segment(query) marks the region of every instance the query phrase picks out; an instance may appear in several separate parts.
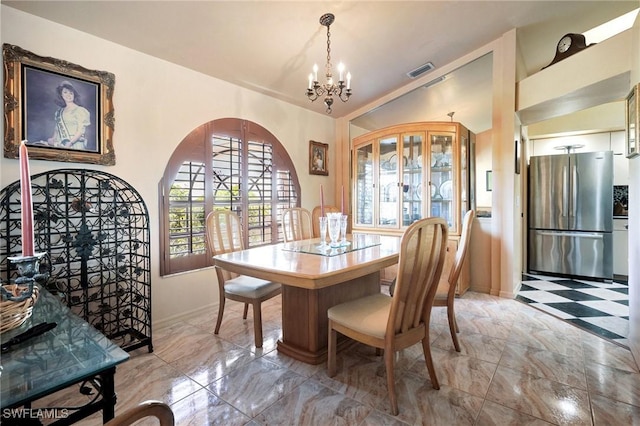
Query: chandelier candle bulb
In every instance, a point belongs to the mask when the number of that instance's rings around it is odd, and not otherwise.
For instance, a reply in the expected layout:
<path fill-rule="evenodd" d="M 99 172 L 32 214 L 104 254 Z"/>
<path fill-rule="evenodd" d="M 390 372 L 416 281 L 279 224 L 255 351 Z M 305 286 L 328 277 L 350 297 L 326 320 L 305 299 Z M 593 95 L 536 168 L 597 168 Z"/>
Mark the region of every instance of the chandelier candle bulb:
<path fill-rule="evenodd" d="M 314 81 L 318 81 L 317 75 L 318 69 L 317 63 L 316 65 L 315 63 L 313 67 Z"/>
<path fill-rule="evenodd" d="M 347 74 L 347 87 L 346 85 L 347 90 L 350 90 L 351 80 L 351 74 L 349 71 Z"/>
<path fill-rule="evenodd" d="M 21 213 L 22 249 L 22 256 L 34 256 L 34 251 L 33 213 L 31 185 L 27 147 L 25 143 L 27 141 L 22 141 L 19 150 L 20 174 Z"/>
<path fill-rule="evenodd" d="M 308 78 L 309 82 L 308 90 L 309 89 L 311 89 L 313 84 L 313 75 L 310 73 Z"/>
<path fill-rule="evenodd" d="M 344 76 L 344 68 L 345 68 L 343 63 L 339 63 L 338 67 L 339 73 L 339 80 L 340 82 L 344 81 L 343 74 Z"/>

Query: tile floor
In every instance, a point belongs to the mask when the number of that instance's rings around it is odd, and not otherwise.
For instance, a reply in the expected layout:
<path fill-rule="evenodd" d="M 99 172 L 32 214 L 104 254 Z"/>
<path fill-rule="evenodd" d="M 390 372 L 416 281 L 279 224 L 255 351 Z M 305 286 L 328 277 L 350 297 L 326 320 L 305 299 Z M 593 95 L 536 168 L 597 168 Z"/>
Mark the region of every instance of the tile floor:
<path fill-rule="evenodd" d="M 383 360 L 370 348 L 360 345 L 338 355 L 338 374 L 333 378 L 327 377 L 325 365 L 311 366 L 281 355 L 274 349 L 281 334 L 279 297 L 264 305 L 264 349 L 254 349 L 251 319 L 241 320 L 241 306 L 230 301 L 219 337 L 213 334 L 216 312 L 212 309 L 154 332 L 154 354 L 141 349 L 117 369 L 116 386 L 118 397 L 117 413 L 146 399 L 158 399 L 169 403 L 174 411 L 178 425 L 478 425 L 609 425 L 638 424 L 640 420 L 640 374 L 628 350 L 520 302 L 469 291 L 456 302 L 462 352 L 454 352 L 446 321 L 445 308 L 435 308 L 431 328 L 432 353 L 441 385 L 440 391 L 432 389 L 419 345 L 403 350 L 397 358 L 397 386 L 400 414 L 394 417 L 389 412 Z M 77 392 L 63 391 L 41 402 L 45 406 L 78 400 Z M 100 417 L 96 415 L 79 423 L 83 425 L 100 425 Z"/>
<path fill-rule="evenodd" d="M 629 300 L 627 284 L 621 281 L 608 282 L 601 282 L 555 277 L 527 274 L 523 274 L 521 288 L 516 299 L 524 302 L 584 329 L 628 347 L 629 323 Z"/>

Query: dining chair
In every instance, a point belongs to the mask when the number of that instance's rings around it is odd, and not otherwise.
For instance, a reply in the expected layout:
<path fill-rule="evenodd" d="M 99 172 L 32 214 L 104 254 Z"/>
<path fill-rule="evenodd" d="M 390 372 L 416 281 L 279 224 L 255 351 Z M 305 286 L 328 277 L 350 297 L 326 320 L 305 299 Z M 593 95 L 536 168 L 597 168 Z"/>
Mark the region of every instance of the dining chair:
<path fill-rule="evenodd" d="M 472 225 L 475 215 L 475 210 L 470 210 L 464 215 L 460 239 L 454 260 L 448 276 L 447 280 L 441 280 L 437 288 L 433 306 L 447 308 L 448 323 L 456 352 L 461 352 L 457 335 L 459 331 L 455 317 L 454 305 L 456 288 L 457 283 L 464 264 L 467 257 Z"/>
<path fill-rule="evenodd" d="M 281 223 L 284 238 L 284 242 L 294 241 L 312 238 L 313 236 L 313 232 L 311 224 L 312 214 L 307 209 L 301 208 L 288 208 L 283 211 Z"/>
<path fill-rule="evenodd" d="M 313 237 L 317 239 L 320 235 L 319 224 L 319 218 L 321 215 L 321 206 L 315 206 L 312 212 L 312 221 Z M 338 212 L 342 211 L 338 207 L 332 206 L 324 206 L 324 211 L 325 213 Z"/>
<path fill-rule="evenodd" d="M 333 377 L 336 373 L 336 358 L 337 332 L 365 344 L 383 350 L 386 370 L 387 384 L 392 414 L 398 415 L 398 406 L 395 389 L 394 360 L 395 352 L 421 342 L 426 364 L 433 388 L 440 389 L 431 355 L 429 337 L 429 325 L 431 309 L 437 286 L 443 267 L 448 231 L 448 225 L 443 218 L 426 218 L 417 221 L 408 227 L 402 236 L 397 271 L 396 291 L 392 297 L 379 293 L 357 299 L 331 307 L 328 311 L 328 376 Z"/>
<path fill-rule="evenodd" d="M 244 303 L 243 319 L 247 319 L 248 305 L 252 304 L 254 320 L 254 338 L 256 347 L 261 348 L 263 343 L 261 309 L 261 303 L 281 293 L 281 285 L 273 282 L 230 272 L 215 265 L 219 288 L 219 304 L 218 315 L 214 334 L 218 334 L 222 321 L 226 299 L 232 300 Z M 244 249 L 240 220 L 237 214 L 228 210 L 218 210 L 209 213 L 206 219 L 206 228 L 207 244 L 212 254 L 217 255 L 237 251 Z"/>
<path fill-rule="evenodd" d="M 159 426 L 173 426 L 175 423 L 174 414 L 171 408 L 167 404 L 160 401 L 148 400 L 150 401 L 145 401 L 136 406 L 126 410 L 106 423 L 105 426 L 129 426 L 146 417 L 155 417 L 159 422 Z"/>

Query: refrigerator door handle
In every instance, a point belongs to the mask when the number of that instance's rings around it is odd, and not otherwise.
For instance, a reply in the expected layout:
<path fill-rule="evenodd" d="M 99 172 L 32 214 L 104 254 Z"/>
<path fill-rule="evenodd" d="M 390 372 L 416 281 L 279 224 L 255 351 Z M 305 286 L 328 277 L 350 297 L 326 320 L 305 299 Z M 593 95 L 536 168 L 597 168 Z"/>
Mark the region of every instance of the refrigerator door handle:
<path fill-rule="evenodd" d="M 563 180 L 563 191 L 562 200 L 563 204 L 562 209 L 562 215 L 560 215 L 564 217 L 568 216 L 568 197 L 566 191 L 568 187 L 569 182 L 568 181 L 568 174 L 567 167 L 566 164 L 563 168 L 562 178 Z"/>
<path fill-rule="evenodd" d="M 603 239 L 604 237 L 603 233 L 596 233 L 574 232 L 552 232 L 538 231 L 537 233 L 543 236 L 566 237 L 592 238 L 593 239 Z"/>
<path fill-rule="evenodd" d="M 572 187 L 572 196 L 571 217 L 575 218 L 576 214 L 576 207 L 578 203 L 579 174 L 578 170 L 576 165 L 573 165 L 573 169 L 572 184 L 571 189 Z"/>

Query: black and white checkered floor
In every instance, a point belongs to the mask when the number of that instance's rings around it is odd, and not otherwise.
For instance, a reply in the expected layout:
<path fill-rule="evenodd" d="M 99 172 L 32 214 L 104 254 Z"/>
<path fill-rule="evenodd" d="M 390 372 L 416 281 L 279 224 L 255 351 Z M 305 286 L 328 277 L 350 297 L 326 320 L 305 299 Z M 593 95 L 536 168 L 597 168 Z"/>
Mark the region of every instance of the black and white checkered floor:
<path fill-rule="evenodd" d="M 523 274 L 521 288 L 516 298 L 521 301 L 608 339 L 628 347 L 629 319 L 628 294 L 628 287 L 626 283 L 618 281 L 608 282 L 597 282 L 567 278 L 543 276 L 539 275 Z"/>

